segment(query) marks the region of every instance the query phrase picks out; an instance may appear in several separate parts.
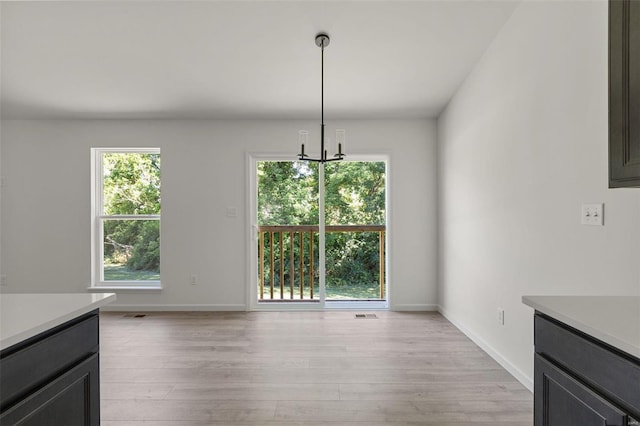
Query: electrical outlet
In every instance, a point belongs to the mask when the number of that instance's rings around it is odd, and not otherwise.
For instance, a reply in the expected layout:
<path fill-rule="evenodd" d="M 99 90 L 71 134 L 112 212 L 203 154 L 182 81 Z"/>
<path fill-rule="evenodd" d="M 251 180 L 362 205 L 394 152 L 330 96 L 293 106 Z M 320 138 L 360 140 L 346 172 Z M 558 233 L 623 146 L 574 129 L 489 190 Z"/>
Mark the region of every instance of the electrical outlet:
<path fill-rule="evenodd" d="M 226 217 L 231 218 L 236 218 L 237 216 L 237 209 L 234 207 L 227 207 L 226 210 Z"/>
<path fill-rule="evenodd" d="M 603 214 L 604 210 L 604 203 L 591 203 L 589 204 L 583 204 L 581 211 L 581 224 L 591 226 L 604 226 L 604 218 Z"/>
<path fill-rule="evenodd" d="M 197 275 L 193 274 L 192 274 L 190 278 L 190 284 L 193 285 L 197 285 Z"/>
<path fill-rule="evenodd" d="M 497 320 L 500 325 L 504 325 L 504 309 L 500 308 L 497 308 Z"/>
<path fill-rule="evenodd" d="M 0 274 L 0 286 L 7 286 L 7 276 L 6 274 L 2 274 L 1 276 Z"/>

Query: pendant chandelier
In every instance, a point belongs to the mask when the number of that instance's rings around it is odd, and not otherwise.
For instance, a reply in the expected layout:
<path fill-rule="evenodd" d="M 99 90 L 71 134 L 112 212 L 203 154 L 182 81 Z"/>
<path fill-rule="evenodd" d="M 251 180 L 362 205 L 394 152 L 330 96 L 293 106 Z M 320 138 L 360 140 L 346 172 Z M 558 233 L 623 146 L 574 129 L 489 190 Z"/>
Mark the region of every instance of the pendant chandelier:
<path fill-rule="evenodd" d="M 299 160 L 306 161 L 323 163 L 342 160 L 346 155 L 342 152 L 345 136 L 345 130 L 336 130 L 337 153 L 329 159 L 325 147 L 325 134 L 324 111 L 324 48 L 329 45 L 330 39 L 328 35 L 324 33 L 321 33 L 315 36 L 315 44 L 321 48 L 321 121 L 320 144 L 320 158 L 312 158 L 305 154 L 305 144 L 307 141 L 308 133 L 305 131 L 300 131 L 299 136 L 299 141 L 301 144 L 301 152 L 298 156 Z"/>

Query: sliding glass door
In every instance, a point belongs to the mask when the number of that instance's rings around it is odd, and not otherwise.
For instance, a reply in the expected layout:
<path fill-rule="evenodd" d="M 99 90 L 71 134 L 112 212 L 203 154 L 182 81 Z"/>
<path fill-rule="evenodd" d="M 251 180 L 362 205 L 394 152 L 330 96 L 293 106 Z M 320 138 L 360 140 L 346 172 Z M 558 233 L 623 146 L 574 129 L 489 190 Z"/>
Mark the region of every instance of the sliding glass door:
<path fill-rule="evenodd" d="M 325 165 L 324 182 L 325 242 L 325 295 L 327 301 L 377 301 L 386 299 L 385 270 L 386 224 L 386 162 L 370 162 L 344 161 Z"/>
<path fill-rule="evenodd" d="M 252 164 L 252 180 L 255 203 L 252 258 L 254 263 L 255 281 L 250 290 L 252 308 L 294 303 L 324 308 L 326 302 L 385 301 L 387 297 L 386 272 L 386 216 L 387 182 L 385 161 L 344 161 L 322 165 L 297 161 L 280 161 L 256 159 Z"/>
<path fill-rule="evenodd" d="M 318 225 L 319 221 L 318 188 L 318 164 L 295 161 L 257 161 L 256 166 L 257 204 L 257 232 L 258 290 L 257 297 L 260 302 L 285 302 L 289 301 L 318 302 L 320 294 L 319 289 L 319 242 Z"/>

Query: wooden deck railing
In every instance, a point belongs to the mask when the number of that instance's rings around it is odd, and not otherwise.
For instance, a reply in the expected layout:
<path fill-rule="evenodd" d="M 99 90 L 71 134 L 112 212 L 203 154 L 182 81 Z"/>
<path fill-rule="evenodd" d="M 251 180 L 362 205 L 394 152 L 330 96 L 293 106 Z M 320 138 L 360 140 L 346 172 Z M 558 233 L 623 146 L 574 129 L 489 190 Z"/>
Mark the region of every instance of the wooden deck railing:
<path fill-rule="evenodd" d="M 271 225 L 267 226 L 258 226 L 258 241 L 259 301 L 273 301 L 314 300 L 315 269 L 314 264 L 317 248 L 319 225 Z M 336 233 L 373 232 L 378 234 L 379 266 L 379 289 L 380 299 L 385 299 L 385 225 L 328 225 L 324 227 L 326 233 Z"/>

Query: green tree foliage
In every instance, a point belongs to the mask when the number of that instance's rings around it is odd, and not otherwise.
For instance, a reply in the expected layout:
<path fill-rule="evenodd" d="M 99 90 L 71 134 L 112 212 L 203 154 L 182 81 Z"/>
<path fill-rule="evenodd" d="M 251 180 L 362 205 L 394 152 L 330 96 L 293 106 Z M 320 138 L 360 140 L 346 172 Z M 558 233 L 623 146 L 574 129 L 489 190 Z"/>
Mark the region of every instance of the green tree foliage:
<path fill-rule="evenodd" d="M 258 183 L 258 221 L 260 225 L 288 225 L 317 224 L 319 219 L 318 210 L 318 163 L 294 162 L 282 162 L 259 162 L 257 167 Z M 345 161 L 325 164 L 325 220 L 328 225 L 342 225 L 385 224 L 385 162 L 349 162 Z"/>
<path fill-rule="evenodd" d="M 111 215 L 156 214 L 160 214 L 160 154 L 132 153 L 103 153 L 103 176 L 104 214 Z"/>
<path fill-rule="evenodd" d="M 385 162 L 337 162 L 325 165 L 325 219 L 327 225 L 369 225 L 374 224 L 381 225 L 385 224 Z"/>
<path fill-rule="evenodd" d="M 295 162 L 259 162 L 257 167 L 258 183 L 258 222 L 262 225 L 312 225 L 318 223 L 318 168 L 317 163 Z"/>
<path fill-rule="evenodd" d="M 160 155 L 144 153 L 103 153 L 103 203 L 105 215 L 155 215 L 161 213 L 160 184 Z M 104 221 L 104 249 L 105 263 L 126 265 L 127 269 L 138 271 L 151 271 L 158 272 L 160 267 L 160 225 L 158 220 L 126 220 L 110 219 Z"/>

